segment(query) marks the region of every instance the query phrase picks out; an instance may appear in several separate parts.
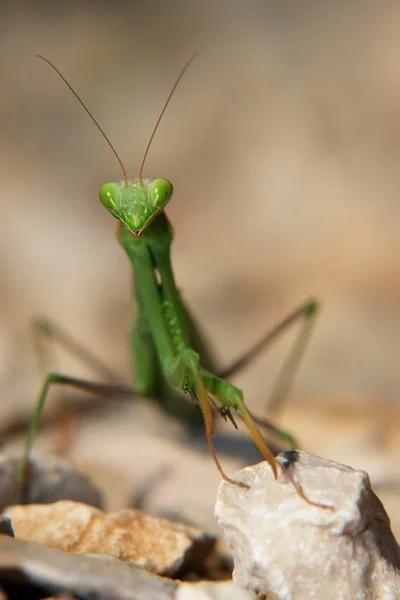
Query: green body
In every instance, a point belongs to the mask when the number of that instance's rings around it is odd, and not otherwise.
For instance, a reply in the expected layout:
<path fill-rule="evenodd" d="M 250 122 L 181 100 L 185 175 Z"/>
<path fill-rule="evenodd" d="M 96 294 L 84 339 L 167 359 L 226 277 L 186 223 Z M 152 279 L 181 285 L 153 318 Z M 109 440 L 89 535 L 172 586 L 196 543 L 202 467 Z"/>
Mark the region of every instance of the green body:
<path fill-rule="evenodd" d="M 136 391 L 149 395 L 162 392 L 165 382 L 171 389 L 187 393 L 199 405 L 205 422 L 208 443 L 216 465 L 225 479 L 229 480 L 219 463 L 211 440 L 214 432 L 211 402 L 225 418 L 229 418 L 235 425 L 230 409 L 238 410 L 263 456 L 268 460 L 276 477 L 277 467 L 274 457 L 264 440 L 251 414 L 245 405 L 242 391 L 225 379 L 218 376 L 206 368 L 207 357 L 199 335 L 188 311 L 183 304 L 173 276 L 170 254 L 173 233 L 164 210 L 172 195 L 173 190 L 171 182 L 163 179 L 142 180 L 136 181 L 122 181 L 118 183 L 106 183 L 100 190 L 99 196 L 102 203 L 119 221 L 118 237 L 130 260 L 135 276 L 136 301 L 138 310 L 131 337 L 133 354 L 136 364 Z"/>
<path fill-rule="evenodd" d="M 317 308 L 315 301 L 308 302 L 288 316 L 218 377 L 215 373 L 210 354 L 199 330 L 181 298 L 175 282 L 171 262 L 172 229 L 164 210 L 173 193 L 172 183 L 163 179 L 141 180 L 134 181 L 128 180 L 103 185 L 99 194 L 101 202 L 118 220 L 118 238 L 129 258 L 135 277 L 135 319 L 130 338 L 131 350 L 135 365 L 135 386 L 133 390 L 119 385 L 100 384 L 57 373 L 50 373 L 45 379 L 29 429 L 18 479 L 20 486 L 24 482 L 30 455 L 38 425 L 49 390 L 54 384 L 70 386 L 100 395 L 112 395 L 118 393 L 141 394 L 158 400 L 165 411 L 180 417 L 187 423 L 198 423 L 200 418 L 204 419 L 208 444 L 217 467 L 224 478 L 234 483 L 224 472 L 217 458 L 212 441 L 214 431 L 212 405 L 236 426 L 231 410 L 237 410 L 264 458 L 268 461 L 276 478 L 277 464 L 273 454 L 264 440 L 253 417 L 245 404 L 242 391 L 226 379 L 227 374 L 237 372 L 298 318 L 306 318 L 305 323 L 278 381 L 276 397 L 279 401 L 285 394 L 290 380 L 303 352 Z M 267 427 L 293 446 L 293 436 L 266 423 Z M 187 404 L 181 401 L 180 393 L 188 394 L 201 411 L 190 411 Z M 294 484 L 299 493 L 306 499 L 298 486 Z"/>
<path fill-rule="evenodd" d="M 199 406 L 204 419 L 209 447 L 217 467 L 224 478 L 243 487 L 249 487 L 227 477 L 218 461 L 212 441 L 214 431 L 212 410 L 209 404 L 213 404 L 223 417 L 228 418 L 236 425 L 230 411 L 234 409 L 238 411 L 264 458 L 269 462 L 275 477 L 278 475 L 277 462 L 263 438 L 252 415 L 245 405 L 242 391 L 227 380 L 210 371 L 211 362 L 188 310 L 184 305 L 174 280 L 170 254 L 173 232 L 164 210 L 172 195 L 173 188 L 170 182 L 162 179 L 140 180 L 104 184 L 99 193 L 101 202 L 119 220 L 118 239 L 129 257 L 135 276 L 137 314 L 131 335 L 132 354 L 135 361 L 135 389 L 145 395 L 171 398 L 169 388 L 188 394 Z M 312 302 L 302 308 L 301 314 L 312 317 L 317 306 Z M 300 496 L 312 504 L 288 471 L 284 469 Z M 295 353 L 304 346 L 304 338 L 300 337 Z M 268 338 L 264 338 L 255 348 L 256 354 Z M 182 405 L 177 407 L 180 413 Z"/>
<path fill-rule="evenodd" d="M 99 193 L 101 202 L 118 220 L 118 238 L 129 258 L 135 276 L 136 306 L 136 317 L 131 333 L 131 349 L 135 364 L 135 389 L 122 389 L 123 393 L 141 394 L 159 399 L 165 410 L 191 423 L 194 413 L 188 415 L 176 392 L 188 394 L 200 408 L 198 415 L 204 419 L 209 448 L 218 469 L 224 479 L 246 488 L 247 484 L 232 480 L 224 472 L 216 455 L 212 440 L 214 431 L 212 403 L 224 418 L 229 418 L 236 427 L 230 409 L 237 410 L 264 458 L 269 462 L 275 477 L 278 473 L 277 461 L 262 436 L 254 418 L 245 404 L 242 391 L 226 379 L 227 371 L 218 377 L 212 369 L 212 362 L 201 335 L 181 298 L 174 279 L 170 256 L 173 233 L 164 210 L 173 193 L 172 183 L 164 179 L 140 180 L 104 184 Z M 277 399 L 281 398 L 303 351 L 317 306 L 312 300 L 302 306 L 275 327 L 228 369 L 228 373 L 236 372 L 297 319 L 303 317 L 307 321 L 282 372 L 284 387 L 278 386 Z M 18 478 L 19 487 L 23 487 L 28 469 L 28 463 L 39 421 L 50 388 L 54 385 L 67 385 L 101 395 L 121 393 L 121 386 L 100 384 L 51 372 L 45 379 L 29 429 Z M 301 497 L 312 504 L 286 468 L 281 466 Z M 294 439 L 285 432 L 267 425 L 292 445 Z"/>
<path fill-rule="evenodd" d="M 152 197 L 158 188 L 152 180 L 104 185 L 100 193 L 100 198 L 105 205 L 120 221 L 118 237 L 130 260 L 135 276 L 136 310 L 135 320 L 131 335 L 131 347 L 135 365 L 135 389 L 145 395 L 161 399 L 164 409 L 181 417 L 183 405 L 172 391 L 177 390 L 185 392 L 197 402 L 198 394 L 196 381 L 198 372 L 210 398 L 219 410 L 225 409 L 225 416 L 230 407 L 237 408 L 242 400 L 242 392 L 230 383 L 211 373 L 212 361 L 199 332 L 188 310 L 184 305 L 174 280 L 170 256 L 173 231 L 163 210 L 172 195 L 172 186 L 164 180 L 158 180 L 169 193 L 165 195 L 163 204 L 155 203 Z M 155 205 L 157 213 L 154 217 L 151 208 Z M 140 215 L 145 215 L 148 221 L 143 221 Z M 113 202 L 109 203 L 109 196 L 113 196 Z M 194 368 L 197 359 L 200 364 Z"/>
<path fill-rule="evenodd" d="M 159 403 L 164 411 L 192 425 L 200 425 L 203 421 L 201 413 L 190 404 L 183 403 L 179 393 L 172 387 L 162 366 L 168 356 L 176 355 L 185 348 L 192 348 L 199 354 L 201 365 L 212 372 L 215 364 L 208 346 L 188 309 L 185 305 L 175 284 L 171 264 L 170 254 L 173 231 L 165 215 L 161 213 L 138 239 L 124 226 L 120 226 L 118 237 L 130 260 L 135 274 L 135 300 L 133 310 L 134 322 L 130 335 L 130 347 L 134 364 L 133 377 L 135 390 Z M 158 322 L 156 331 L 161 331 L 162 339 L 158 341 L 153 333 L 154 321 Z M 193 399 L 197 398 L 192 387 L 187 380 L 187 391 Z M 152 279 L 150 293 L 148 280 Z M 161 260 L 162 268 L 157 267 Z"/>
<path fill-rule="evenodd" d="M 275 404 L 279 404 L 288 391 L 289 384 L 302 356 L 317 310 L 317 302 L 306 302 L 266 334 L 249 350 L 218 376 L 214 368 L 212 358 L 192 317 L 182 301 L 174 279 L 170 257 L 173 232 L 164 210 L 173 193 L 172 183 L 164 179 L 142 179 L 142 172 L 149 147 L 162 116 L 182 75 L 193 59 L 188 62 L 175 83 L 154 128 L 144 155 L 138 181 L 127 180 L 124 166 L 109 139 L 75 91 L 56 67 L 44 57 L 40 57 L 56 71 L 84 108 L 106 140 L 121 166 L 125 180 L 115 183 L 107 183 L 101 187 L 99 194 L 102 203 L 118 221 L 118 238 L 129 258 L 135 277 L 135 319 L 130 338 L 131 350 L 135 365 L 135 389 L 83 380 L 58 373 L 51 373 L 45 378 L 30 425 L 18 478 L 19 485 L 23 489 L 28 470 L 29 459 L 41 414 L 49 391 L 53 385 L 66 385 L 101 395 L 112 395 L 116 393 L 142 394 L 159 400 L 165 410 L 190 421 L 194 414 L 204 419 L 208 444 L 217 468 L 226 480 L 246 488 L 246 484 L 235 481 L 226 476 L 217 458 L 212 441 L 214 431 L 211 404 L 226 418 L 236 425 L 230 411 L 237 410 L 264 458 L 269 462 L 275 477 L 278 475 L 277 461 L 262 437 L 255 420 L 245 405 L 242 392 L 225 378 L 238 372 L 293 323 L 304 318 L 304 323 L 292 351 L 284 365 L 272 396 Z M 178 397 L 181 392 L 188 394 L 201 409 L 188 418 L 186 404 Z M 313 505 L 321 506 L 309 500 L 299 484 L 295 482 L 287 468 L 280 466 L 303 499 Z M 289 443 L 294 443 L 291 436 L 267 423 L 269 429 L 276 432 Z M 47 324 L 42 330 L 48 333 L 52 330 Z M 76 344 L 68 342 L 69 349 L 76 348 Z M 87 358 L 87 353 L 79 353 Z"/>

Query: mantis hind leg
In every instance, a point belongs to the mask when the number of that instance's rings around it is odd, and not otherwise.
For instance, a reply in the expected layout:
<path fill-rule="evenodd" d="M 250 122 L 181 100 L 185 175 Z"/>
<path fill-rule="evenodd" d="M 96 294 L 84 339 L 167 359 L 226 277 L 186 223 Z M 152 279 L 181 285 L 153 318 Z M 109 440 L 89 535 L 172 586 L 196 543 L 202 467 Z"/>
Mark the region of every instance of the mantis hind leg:
<path fill-rule="evenodd" d="M 249 349 L 237 359 L 218 373 L 218 377 L 225 378 L 232 377 L 245 368 L 262 352 L 273 342 L 277 339 L 290 327 L 297 322 L 302 321 L 299 332 L 291 349 L 282 366 L 271 393 L 267 402 L 267 409 L 270 411 L 276 411 L 282 404 L 290 391 L 293 380 L 308 345 L 319 309 L 319 305 L 317 301 L 311 300 L 305 303 L 291 313 L 265 334 Z M 285 433 L 283 437 L 287 437 Z"/>
<path fill-rule="evenodd" d="M 162 372 L 157 359 L 155 347 L 146 327 L 142 313 L 138 311 L 136 319 L 130 333 L 130 346 L 133 354 L 135 365 L 134 381 L 135 387 L 130 388 L 132 397 L 139 396 L 144 396 L 155 402 L 166 413 L 179 419 L 189 426 L 198 428 L 203 426 L 203 419 L 201 414 L 185 396 L 172 389 L 168 384 Z M 128 389 L 128 385 L 121 376 L 57 324 L 43 317 L 34 319 L 33 324 L 33 333 L 35 346 L 42 366 L 47 364 L 45 347 L 42 341 L 47 340 L 58 344 L 71 355 L 87 366 L 100 377 L 111 383 L 119 384 L 124 389 Z M 106 395 L 111 398 L 111 393 Z"/>
<path fill-rule="evenodd" d="M 30 422 L 26 439 L 25 446 L 18 475 L 18 484 L 22 485 L 26 476 L 29 459 L 37 432 L 40 420 L 48 394 L 51 388 L 56 385 L 62 385 L 88 392 L 99 396 L 106 397 L 121 395 L 131 395 L 135 392 L 129 387 L 122 384 L 110 384 L 99 382 L 94 382 L 57 373 L 50 373 L 45 379 L 40 392 L 32 418 Z"/>
<path fill-rule="evenodd" d="M 107 363 L 99 358 L 85 347 L 73 337 L 57 324 L 50 320 L 42 317 L 34 319 L 32 323 L 32 329 L 35 348 L 36 348 L 41 366 L 47 364 L 47 353 L 42 341 L 47 340 L 56 343 L 71 355 L 87 366 L 95 373 L 111 382 L 125 384 L 122 376 L 117 373 L 107 365 Z"/>

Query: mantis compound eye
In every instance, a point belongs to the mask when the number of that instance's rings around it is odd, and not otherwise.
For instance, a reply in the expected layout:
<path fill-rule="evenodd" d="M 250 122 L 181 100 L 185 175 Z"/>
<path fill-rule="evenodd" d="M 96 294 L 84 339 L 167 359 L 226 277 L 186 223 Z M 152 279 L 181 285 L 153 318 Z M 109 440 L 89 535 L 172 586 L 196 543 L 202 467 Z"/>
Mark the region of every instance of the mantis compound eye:
<path fill-rule="evenodd" d="M 150 198 L 152 206 L 156 209 L 162 207 L 169 201 L 172 196 L 173 192 L 173 187 L 170 181 L 164 179 L 158 178 L 160 179 L 154 179 L 149 185 Z"/>
<path fill-rule="evenodd" d="M 120 204 L 121 192 L 119 185 L 114 183 L 106 183 L 100 188 L 99 195 L 100 200 L 103 205 L 111 212 L 115 214 L 118 209 Z"/>

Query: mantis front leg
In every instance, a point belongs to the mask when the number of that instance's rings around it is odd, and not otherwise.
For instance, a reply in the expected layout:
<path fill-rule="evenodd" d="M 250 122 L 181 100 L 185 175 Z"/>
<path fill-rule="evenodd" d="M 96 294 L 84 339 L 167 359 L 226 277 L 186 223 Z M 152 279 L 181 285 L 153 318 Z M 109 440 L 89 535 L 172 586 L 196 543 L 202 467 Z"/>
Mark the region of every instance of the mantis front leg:
<path fill-rule="evenodd" d="M 227 476 L 222 467 L 216 454 L 212 439 L 214 434 L 214 426 L 213 415 L 207 391 L 202 377 L 199 359 L 199 355 L 193 349 L 184 349 L 177 355 L 168 368 L 167 373 L 167 378 L 170 385 L 176 389 L 188 392 L 192 397 L 198 401 L 204 420 L 208 445 L 211 454 L 219 472 L 224 479 L 231 483 L 247 489 L 247 484 L 236 481 Z"/>
<path fill-rule="evenodd" d="M 332 510 L 331 506 L 314 502 L 308 498 L 302 487 L 294 478 L 287 467 L 278 462 L 266 443 L 251 413 L 247 407 L 244 400 L 242 391 L 234 386 L 229 382 L 213 375 L 202 369 L 201 374 L 206 388 L 215 400 L 220 412 L 232 409 L 238 410 L 251 436 L 261 453 L 272 469 L 275 479 L 278 479 L 278 464 L 285 475 L 290 481 L 301 498 L 310 505 L 318 507 Z M 234 483 L 245 487 L 244 484 L 234 481 Z"/>
<path fill-rule="evenodd" d="M 231 383 L 212 374 L 203 369 L 201 373 L 205 386 L 215 403 L 219 411 L 224 415 L 230 415 L 230 409 L 238 410 L 242 418 L 261 454 L 270 465 L 276 479 L 278 475 L 277 462 L 274 456 L 265 441 L 256 423 L 244 401 L 242 391 Z"/>

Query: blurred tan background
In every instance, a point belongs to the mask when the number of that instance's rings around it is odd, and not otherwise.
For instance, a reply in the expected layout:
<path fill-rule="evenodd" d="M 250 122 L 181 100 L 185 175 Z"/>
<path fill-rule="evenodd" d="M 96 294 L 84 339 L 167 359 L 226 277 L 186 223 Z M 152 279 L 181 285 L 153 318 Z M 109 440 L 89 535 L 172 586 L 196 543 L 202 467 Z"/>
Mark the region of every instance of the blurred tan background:
<path fill-rule="evenodd" d="M 131 176 L 136 176 L 149 133 L 181 67 L 195 50 L 200 53 L 175 95 L 155 139 L 146 167 L 146 176 L 168 176 L 176 190 L 168 211 L 176 233 L 173 257 L 179 287 L 212 341 L 222 365 L 239 354 L 267 328 L 312 295 L 324 304 L 312 343 L 300 370 L 284 420 L 306 448 L 365 469 L 384 481 L 395 476 L 400 451 L 384 426 L 376 432 L 384 411 L 388 428 L 396 423 L 400 390 L 400 12 L 398 2 L 348 2 L 342 5 L 317 1 L 289 2 L 167 1 L 67 3 L 34 2 L 1 8 L 0 23 L 0 170 L 3 190 L 0 195 L 0 381 L 3 421 L 12 421 L 17 412 L 29 414 L 41 380 L 30 341 L 29 318 L 43 314 L 59 323 L 126 377 L 131 373 L 126 337 L 130 318 L 131 277 L 129 265 L 114 236 L 115 222 L 99 203 L 96 192 L 102 183 L 122 176 L 108 147 L 62 81 L 34 55 L 39 52 L 53 61 L 80 94 L 114 142 Z M 294 332 L 234 381 L 244 389 L 250 406 L 261 410 Z M 92 439 L 109 440 L 105 460 L 134 463 L 133 428 L 126 416 L 115 430 L 98 422 L 75 446 L 75 453 Z M 89 372 L 63 354 L 57 355 L 56 368 L 83 375 Z M 213 494 L 220 476 L 213 471 L 204 514 L 211 519 Z M 212 460 L 205 455 L 194 478 L 201 479 Z M 124 431 L 128 441 L 123 449 L 113 446 L 113 435 L 121 441 Z M 190 503 L 194 482 L 189 480 L 184 502 Z M 383 448 L 395 461 L 391 467 L 379 453 Z M 371 416 L 368 427 L 362 419 L 364 409 Z M 100 455 L 98 449 L 88 453 L 90 460 Z M 320 418 L 330 421 L 324 430 Z"/>

